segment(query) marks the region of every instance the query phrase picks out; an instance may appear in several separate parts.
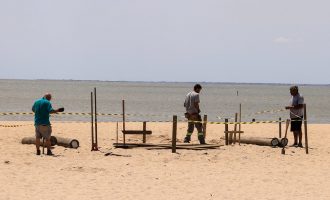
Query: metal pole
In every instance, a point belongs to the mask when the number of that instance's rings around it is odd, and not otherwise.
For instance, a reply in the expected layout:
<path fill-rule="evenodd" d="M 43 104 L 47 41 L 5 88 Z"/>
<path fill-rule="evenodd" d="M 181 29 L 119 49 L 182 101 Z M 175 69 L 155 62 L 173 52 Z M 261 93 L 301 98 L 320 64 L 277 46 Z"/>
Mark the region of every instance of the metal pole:
<path fill-rule="evenodd" d="M 177 117 L 175 114 L 173 117 L 173 122 L 172 137 L 172 153 L 176 153 L 176 146 L 177 130 Z"/>

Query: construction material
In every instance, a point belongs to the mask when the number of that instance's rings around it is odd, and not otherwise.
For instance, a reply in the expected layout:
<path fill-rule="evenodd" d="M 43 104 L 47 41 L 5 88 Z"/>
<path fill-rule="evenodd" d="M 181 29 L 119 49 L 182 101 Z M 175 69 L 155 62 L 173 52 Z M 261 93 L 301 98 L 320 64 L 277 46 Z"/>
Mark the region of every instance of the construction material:
<path fill-rule="evenodd" d="M 229 132 L 228 126 L 229 128 L 228 124 L 228 120 L 226 117 L 225 122 L 225 145 L 229 145 L 229 140 L 228 133 L 229 133 L 228 130 Z"/>
<path fill-rule="evenodd" d="M 282 120 L 280 116 L 279 121 L 279 138 L 282 138 Z"/>
<path fill-rule="evenodd" d="M 131 143 L 127 144 L 119 143 L 113 143 L 114 147 L 119 148 L 146 148 L 150 150 L 153 149 L 172 149 L 173 145 L 171 144 L 162 144 L 138 143 Z M 176 149 L 198 150 L 202 150 L 219 148 L 219 147 L 223 145 L 215 144 L 206 144 L 202 145 L 198 144 L 188 144 L 184 143 L 186 144 L 176 144 Z"/>
<path fill-rule="evenodd" d="M 308 151 L 308 139 L 307 124 L 307 117 L 306 104 L 304 104 L 304 124 L 305 140 L 305 146 L 306 154 L 310 153 Z"/>
<path fill-rule="evenodd" d="M 252 137 L 242 136 L 240 142 L 246 144 L 253 144 L 263 146 L 268 146 L 275 147 L 279 145 L 279 140 L 276 138 L 268 138 Z M 222 137 L 221 139 L 226 139 Z M 232 143 L 232 141 L 230 141 L 228 142 Z"/>
<path fill-rule="evenodd" d="M 126 134 L 139 134 L 143 135 L 143 139 L 142 137 L 143 143 L 146 143 L 146 135 L 148 135 L 152 134 L 152 131 L 150 131 L 146 130 L 146 123 L 148 122 L 144 121 L 143 124 L 143 130 L 126 130 L 126 126 L 125 113 L 125 100 L 122 100 L 123 122 L 123 131 L 122 129 L 123 137 L 123 141 L 125 145 L 126 143 Z"/>
<path fill-rule="evenodd" d="M 286 120 L 286 124 L 285 137 L 283 138 L 287 138 L 287 134 L 290 122 L 290 119 L 288 119 Z M 281 151 L 281 152 L 284 156 L 285 152 L 285 147 L 284 145 Z"/>
<path fill-rule="evenodd" d="M 175 114 L 173 117 L 173 121 L 172 136 L 172 153 L 176 153 L 176 149 L 177 147 L 176 143 L 177 133 L 177 117 Z"/>
<path fill-rule="evenodd" d="M 204 139 L 206 139 L 207 124 L 207 119 L 208 121 L 207 117 L 208 119 L 207 115 L 204 115 L 203 120 L 203 131 Z"/>
<path fill-rule="evenodd" d="M 34 137 L 24 137 L 21 142 L 23 144 L 31 144 L 35 145 L 36 143 L 36 138 Z M 51 136 L 50 140 L 51 142 L 51 146 L 55 146 L 57 143 L 57 141 L 56 137 L 52 136 Z M 43 143 L 41 142 L 40 141 L 40 146 L 43 146 Z M 44 143 L 44 145 L 45 147 L 46 143 Z"/>
<path fill-rule="evenodd" d="M 67 138 L 60 137 L 56 136 L 57 144 L 59 146 L 61 146 L 69 148 L 73 148 L 77 149 L 79 146 L 79 141 L 75 139 Z"/>
<path fill-rule="evenodd" d="M 96 88 L 94 88 L 94 92 L 95 93 L 91 92 L 91 141 L 91 151 L 98 151 L 98 143 L 97 126 L 97 111 L 96 104 L 97 106 L 96 97 Z M 94 93 L 94 97 L 95 101 L 94 102 L 93 100 L 93 95 Z M 94 103 L 93 105 L 93 101 Z M 94 109 L 95 107 L 95 111 Z M 94 125 L 95 123 L 95 127 Z"/>
<path fill-rule="evenodd" d="M 285 138 L 278 138 L 279 142 L 279 146 L 282 147 L 284 147 L 288 145 L 288 140 L 285 136 Z"/>

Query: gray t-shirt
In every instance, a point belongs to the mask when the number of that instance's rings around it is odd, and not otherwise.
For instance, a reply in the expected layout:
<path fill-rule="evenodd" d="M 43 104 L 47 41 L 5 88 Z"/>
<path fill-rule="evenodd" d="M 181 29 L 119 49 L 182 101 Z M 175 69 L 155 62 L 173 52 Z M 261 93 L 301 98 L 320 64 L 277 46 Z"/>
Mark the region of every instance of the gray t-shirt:
<path fill-rule="evenodd" d="M 299 105 L 300 104 L 304 104 L 304 97 L 298 93 L 297 95 L 293 96 L 292 97 L 290 101 L 290 105 L 293 106 Z M 303 114 L 303 108 L 295 109 L 297 108 L 294 108 L 290 109 L 290 118 L 302 118 Z"/>
<path fill-rule="evenodd" d="M 186 112 L 188 112 L 190 114 L 194 114 L 198 113 L 198 109 L 195 107 L 195 103 L 199 103 L 200 101 L 199 97 L 199 93 L 197 93 L 194 91 L 191 92 L 186 95 L 185 103 L 184 101 L 184 107 L 186 108 Z"/>

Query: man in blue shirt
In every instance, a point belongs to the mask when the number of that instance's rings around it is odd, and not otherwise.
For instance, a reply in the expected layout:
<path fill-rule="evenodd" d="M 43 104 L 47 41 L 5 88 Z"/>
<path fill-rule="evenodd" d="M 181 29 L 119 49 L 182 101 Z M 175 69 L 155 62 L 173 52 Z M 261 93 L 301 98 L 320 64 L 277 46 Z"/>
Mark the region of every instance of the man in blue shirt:
<path fill-rule="evenodd" d="M 47 155 L 53 155 L 50 149 L 51 144 L 50 139 L 52 131 L 52 129 L 49 118 L 51 113 L 63 112 L 65 108 L 60 108 L 56 110 L 53 109 L 50 101 L 52 97 L 49 93 L 44 95 L 44 97 L 39 99 L 35 101 L 33 105 L 32 110 L 35 114 L 34 120 L 35 124 L 36 147 L 37 151 L 37 155 L 40 155 L 40 138 L 44 138 L 46 141 L 47 151 Z"/>

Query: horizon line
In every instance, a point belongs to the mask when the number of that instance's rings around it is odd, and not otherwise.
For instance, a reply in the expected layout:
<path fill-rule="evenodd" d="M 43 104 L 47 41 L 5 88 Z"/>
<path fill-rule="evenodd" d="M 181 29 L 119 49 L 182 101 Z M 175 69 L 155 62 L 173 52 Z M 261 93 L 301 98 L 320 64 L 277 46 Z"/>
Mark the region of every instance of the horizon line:
<path fill-rule="evenodd" d="M 325 84 L 319 83 L 293 83 L 265 82 L 228 82 L 204 81 L 147 81 L 129 80 L 131 81 L 123 80 L 104 80 L 84 79 L 20 79 L 0 78 L 0 80 L 12 80 L 25 81 L 23 80 L 30 81 L 82 81 L 109 82 L 122 82 L 141 83 L 196 83 L 215 84 L 234 84 L 239 85 L 237 84 L 249 85 L 247 84 L 253 85 L 251 84 L 260 85 L 302 85 L 321 86 L 330 86 L 330 83 L 323 83 Z"/>

